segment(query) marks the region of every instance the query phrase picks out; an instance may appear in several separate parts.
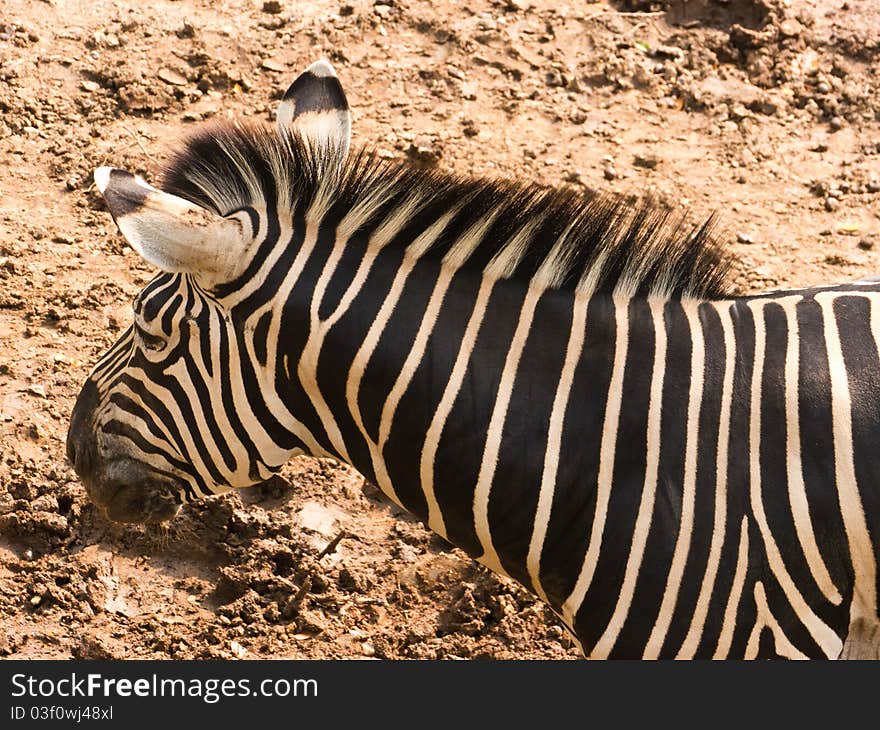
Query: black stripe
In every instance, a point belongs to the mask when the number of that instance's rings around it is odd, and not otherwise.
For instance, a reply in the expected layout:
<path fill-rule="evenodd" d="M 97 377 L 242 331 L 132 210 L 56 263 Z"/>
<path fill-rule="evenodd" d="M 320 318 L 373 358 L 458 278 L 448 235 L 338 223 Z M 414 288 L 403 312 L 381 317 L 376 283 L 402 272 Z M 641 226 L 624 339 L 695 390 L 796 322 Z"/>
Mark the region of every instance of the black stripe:
<path fill-rule="evenodd" d="M 765 349 L 761 385 L 760 476 L 760 498 L 771 536 L 779 550 L 783 564 L 798 590 L 810 606 L 815 608 L 822 598 L 812 579 L 796 534 L 788 491 L 786 455 L 787 449 L 787 434 L 785 410 L 785 359 L 788 336 L 785 314 L 781 306 L 769 303 L 763 306 L 762 315 L 765 332 Z M 809 655 L 814 656 L 822 652 L 796 614 L 778 581 L 768 575 L 764 583 L 769 609 L 787 638 L 796 646 Z"/>
<path fill-rule="evenodd" d="M 586 320 L 586 331 L 581 357 L 576 368 L 563 427 L 557 482 L 540 567 L 540 580 L 552 605 L 559 609 L 574 587 L 586 552 L 596 504 L 596 490 L 601 440 L 608 390 L 613 364 L 616 335 L 613 304 L 610 297 L 598 296 L 589 301 Z"/>
<path fill-rule="evenodd" d="M 810 517 L 817 543 L 828 571 L 843 600 L 835 618 L 830 618 L 830 625 L 835 626 L 841 621 L 848 622 L 848 605 L 851 599 L 853 575 L 836 486 L 836 476 L 828 353 L 824 335 L 824 318 L 820 305 L 810 296 L 797 304 L 797 322 L 800 336 L 799 349 L 799 418 L 803 475 Z"/>
<path fill-rule="evenodd" d="M 756 608 L 753 595 L 754 581 L 770 571 L 764 557 L 761 536 L 751 515 L 750 496 L 750 449 L 749 444 L 751 389 L 755 346 L 755 336 L 753 316 L 745 300 L 738 300 L 730 309 L 736 353 L 731 404 L 731 423 L 727 465 L 728 475 L 728 495 L 727 524 L 733 527 L 726 536 L 716 589 L 717 605 L 726 608 L 733 585 L 737 563 L 742 518 L 748 515 L 748 561 L 746 575 L 739 603 L 735 609 L 736 623 L 730 650 L 731 656 L 743 656 L 756 616 Z"/>
<path fill-rule="evenodd" d="M 647 455 L 647 425 L 655 343 L 654 325 L 649 306 L 646 300 L 632 300 L 628 306 L 629 328 L 618 427 L 614 444 L 614 460 L 611 490 L 604 530 L 600 536 L 601 548 L 592 581 L 576 617 L 575 626 L 586 651 L 592 647 L 605 630 L 617 604 L 633 539 L 634 530 L 644 486 Z M 641 652 L 617 640 L 612 656 L 637 657 Z"/>
<path fill-rule="evenodd" d="M 517 372 L 502 434 L 502 440 L 490 496 L 488 516 L 492 541 L 507 573 L 527 586 L 531 583 L 526 564 L 544 465 L 550 417 L 565 358 L 568 335 L 571 327 L 572 311 L 570 298 L 548 290 L 538 301 Z"/>
<path fill-rule="evenodd" d="M 640 656 L 654 626 L 664 594 L 681 521 L 684 474 L 685 446 L 691 379 L 690 367 L 692 350 L 692 337 L 688 321 L 680 303 L 676 301 L 664 305 L 663 320 L 667 342 L 661 406 L 661 436 L 655 502 L 643 560 L 632 602 L 631 612 L 621 632 L 615 647 L 615 655 Z M 647 369 L 647 355 L 638 354 L 633 359 Z"/>
<path fill-rule="evenodd" d="M 877 397 L 880 392 L 880 361 L 874 336 L 870 328 L 870 313 L 871 303 L 864 297 L 849 296 L 836 299 L 833 305 L 850 392 L 853 448 L 853 457 L 858 489 L 874 554 L 862 558 L 866 560 L 876 561 L 880 551 L 880 525 L 877 516 L 880 512 L 880 465 L 877 458 L 877 450 L 880 439 L 880 404 Z"/>

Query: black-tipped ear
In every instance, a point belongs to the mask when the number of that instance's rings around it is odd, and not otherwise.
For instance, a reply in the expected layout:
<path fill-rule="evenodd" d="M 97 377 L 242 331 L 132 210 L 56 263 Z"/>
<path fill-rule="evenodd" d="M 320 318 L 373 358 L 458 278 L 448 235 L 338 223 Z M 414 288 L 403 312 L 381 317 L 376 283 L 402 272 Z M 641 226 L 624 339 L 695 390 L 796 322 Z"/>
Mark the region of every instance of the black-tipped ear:
<path fill-rule="evenodd" d="M 151 186 L 142 179 L 123 170 L 101 167 L 94 171 L 94 179 L 120 231 L 129 243 L 144 259 L 165 271 L 190 273 L 212 279 L 223 280 L 235 269 L 245 246 L 245 234 L 242 221 L 234 217 L 222 217 L 187 200 L 161 191 Z"/>
<path fill-rule="evenodd" d="M 285 93 L 277 113 L 277 121 L 279 132 L 289 127 L 295 128 L 302 137 L 314 145 L 338 150 L 343 161 L 347 155 L 351 134 L 351 115 L 345 94 L 332 66 L 325 60 L 319 60 L 307 68 L 291 85 Z"/>

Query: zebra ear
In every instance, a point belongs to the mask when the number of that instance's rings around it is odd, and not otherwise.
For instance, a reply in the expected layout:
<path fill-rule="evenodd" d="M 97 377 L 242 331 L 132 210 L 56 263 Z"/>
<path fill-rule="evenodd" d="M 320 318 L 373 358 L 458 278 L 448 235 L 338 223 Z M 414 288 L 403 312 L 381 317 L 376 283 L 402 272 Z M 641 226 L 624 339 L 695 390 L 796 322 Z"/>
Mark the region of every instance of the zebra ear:
<path fill-rule="evenodd" d="M 242 219 L 234 217 L 224 217 L 179 197 L 161 191 L 151 186 L 142 179 L 123 170 L 101 167 L 94 172 L 94 180 L 120 231 L 131 246 L 146 260 L 164 271 L 189 273 L 220 281 L 231 278 L 236 260 L 240 260 L 246 244 Z"/>
<path fill-rule="evenodd" d="M 345 94 L 333 68 L 328 61 L 322 59 L 309 66 L 291 85 L 285 93 L 277 111 L 277 124 L 280 133 L 289 128 L 294 129 L 313 146 L 326 148 L 338 154 L 341 162 L 346 159 L 351 139 L 351 115 Z"/>

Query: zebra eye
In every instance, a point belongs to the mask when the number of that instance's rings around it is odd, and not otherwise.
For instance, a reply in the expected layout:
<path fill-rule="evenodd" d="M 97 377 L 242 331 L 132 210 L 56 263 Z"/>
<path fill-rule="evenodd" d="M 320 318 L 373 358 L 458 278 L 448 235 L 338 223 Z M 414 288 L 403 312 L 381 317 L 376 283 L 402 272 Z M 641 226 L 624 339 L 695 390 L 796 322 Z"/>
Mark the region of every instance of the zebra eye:
<path fill-rule="evenodd" d="M 135 322 L 135 331 L 143 346 L 146 350 L 157 351 L 161 350 L 165 347 L 166 343 L 164 338 L 160 336 L 152 334 L 146 331 Z"/>

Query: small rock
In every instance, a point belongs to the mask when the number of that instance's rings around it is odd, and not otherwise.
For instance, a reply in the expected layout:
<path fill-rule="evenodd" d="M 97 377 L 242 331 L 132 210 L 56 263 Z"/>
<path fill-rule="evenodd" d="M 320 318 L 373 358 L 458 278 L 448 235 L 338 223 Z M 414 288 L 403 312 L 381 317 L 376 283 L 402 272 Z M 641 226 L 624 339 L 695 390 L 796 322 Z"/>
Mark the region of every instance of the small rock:
<path fill-rule="evenodd" d="M 820 94 L 827 94 L 831 92 L 831 87 L 826 81 L 820 81 L 816 87 L 816 91 Z"/>
<path fill-rule="evenodd" d="M 286 66 L 280 62 L 274 59 L 270 58 L 265 58 L 261 63 L 261 67 L 264 69 L 276 72 L 286 72 Z"/>
<path fill-rule="evenodd" d="M 94 81 L 86 80 L 81 83 L 81 88 L 85 91 L 90 93 L 94 93 L 100 90 L 100 85 Z"/>
<path fill-rule="evenodd" d="M 193 25 L 188 21 L 184 20 L 182 27 L 175 31 L 175 35 L 179 38 L 184 39 L 193 38 L 195 35 L 195 29 Z"/>
<path fill-rule="evenodd" d="M 477 87 L 475 83 L 466 82 L 461 84 L 460 88 L 460 92 L 463 99 L 468 100 L 475 100 L 477 97 Z"/>
<path fill-rule="evenodd" d="M 603 168 L 603 175 L 605 179 L 610 181 L 616 179 L 618 176 L 616 169 L 613 165 L 609 164 Z"/>
<path fill-rule="evenodd" d="M 72 175 L 65 181 L 65 185 L 68 191 L 72 191 L 78 188 L 81 182 L 80 178 L 76 175 Z"/>
<path fill-rule="evenodd" d="M 31 394 L 42 398 L 46 398 L 46 392 L 44 386 L 40 384 L 33 384 L 27 387 L 27 392 Z"/>
<path fill-rule="evenodd" d="M 370 657 L 374 656 L 376 652 L 374 647 L 370 643 L 364 642 L 362 645 L 362 652 L 364 656 Z"/>
<path fill-rule="evenodd" d="M 825 209 L 829 212 L 835 212 L 839 207 L 840 201 L 836 198 L 832 196 L 827 196 L 824 202 Z"/>
<path fill-rule="evenodd" d="M 85 660 L 106 660 L 116 658 L 111 650 L 95 635 L 85 635 L 81 639 L 78 645 L 73 648 L 73 654 L 76 659 Z"/>
<path fill-rule="evenodd" d="M 676 61 L 681 61 L 684 57 L 684 51 L 680 48 L 674 46 L 664 45 L 660 45 L 655 48 L 652 53 L 654 57 Z"/>
<path fill-rule="evenodd" d="M 633 164 L 637 167 L 648 169 L 656 169 L 660 162 L 660 158 L 653 154 L 648 154 L 642 155 L 638 154 L 634 156 Z"/>
<path fill-rule="evenodd" d="M 874 241 L 867 239 L 861 239 L 858 243 L 858 247 L 863 250 L 872 250 L 875 245 Z"/>
<path fill-rule="evenodd" d="M 234 640 L 229 642 L 229 646 L 230 650 L 236 658 L 241 659 L 247 654 L 247 650 L 238 642 Z"/>
<path fill-rule="evenodd" d="M 866 188 L 869 193 L 875 193 L 880 192 L 880 179 L 873 178 L 868 180 L 866 184 Z"/>
<path fill-rule="evenodd" d="M 557 69 L 552 69 L 546 73 L 545 78 L 546 85 L 550 87 L 563 87 L 566 85 L 566 81 L 562 73 Z"/>
<path fill-rule="evenodd" d="M 736 237 L 737 242 L 744 244 L 751 244 L 755 242 L 752 236 L 746 233 L 742 232 L 737 232 Z"/>
<path fill-rule="evenodd" d="M 829 125 L 832 131 L 838 131 L 844 126 L 844 122 L 842 118 L 838 116 L 834 116 L 829 120 Z"/>
<path fill-rule="evenodd" d="M 179 86 L 186 85 L 187 81 L 185 77 L 173 70 L 168 68 L 161 68 L 157 74 L 158 78 L 170 85 Z"/>
<path fill-rule="evenodd" d="M 731 105 L 729 114 L 732 119 L 736 121 L 741 121 L 749 116 L 749 112 L 745 105 L 739 103 Z"/>
<path fill-rule="evenodd" d="M 262 4 L 262 11 L 268 14 L 278 14 L 282 12 L 282 7 L 281 3 L 276 0 L 268 0 Z"/>

